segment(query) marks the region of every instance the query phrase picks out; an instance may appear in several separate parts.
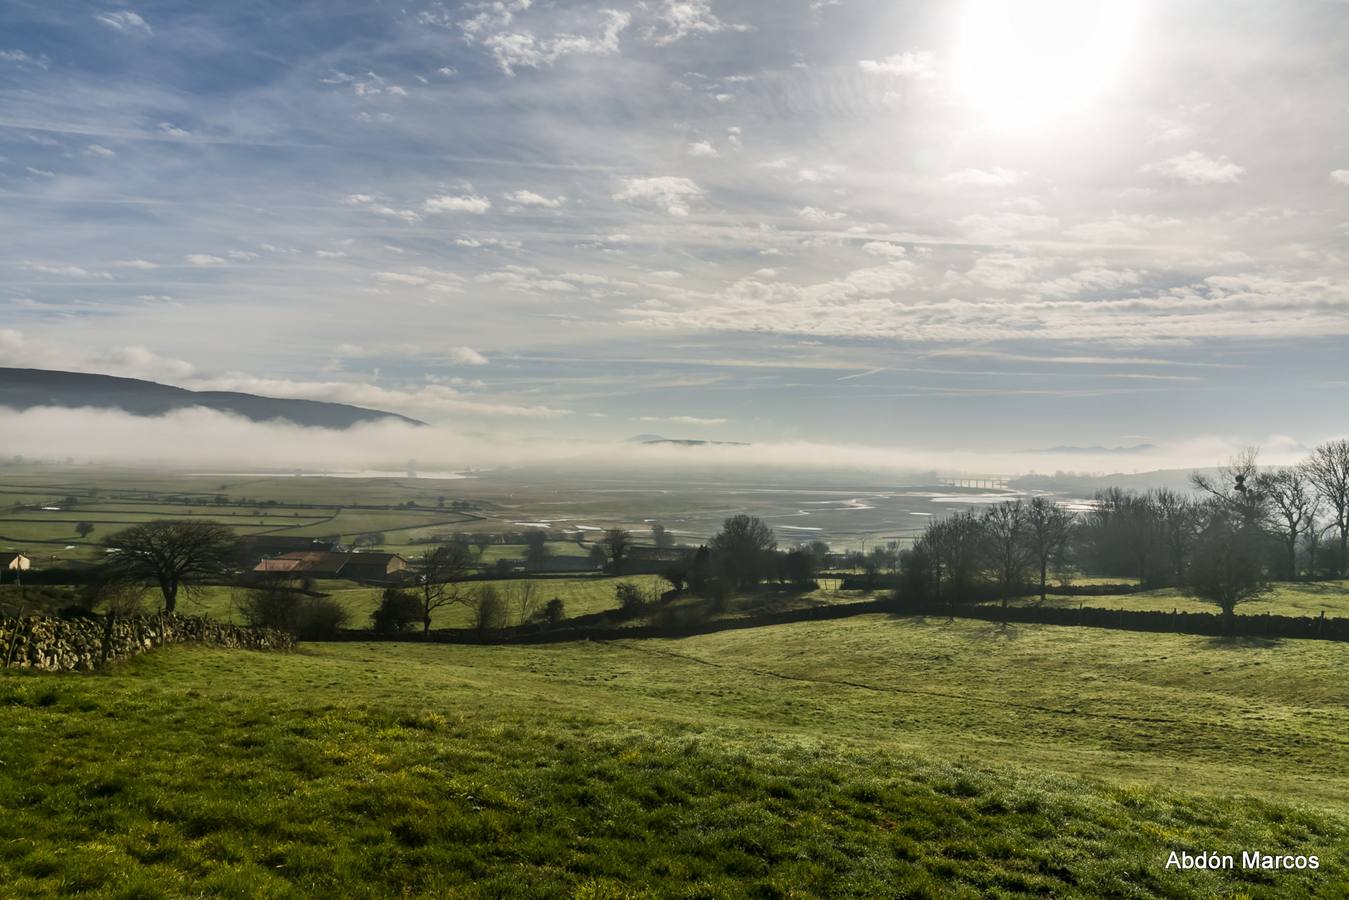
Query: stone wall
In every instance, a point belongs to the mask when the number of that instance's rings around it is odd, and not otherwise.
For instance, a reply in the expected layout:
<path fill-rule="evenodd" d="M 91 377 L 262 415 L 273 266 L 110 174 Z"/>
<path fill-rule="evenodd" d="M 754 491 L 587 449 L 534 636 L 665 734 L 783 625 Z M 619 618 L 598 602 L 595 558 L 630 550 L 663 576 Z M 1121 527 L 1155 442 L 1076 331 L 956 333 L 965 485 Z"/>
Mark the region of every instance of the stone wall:
<path fill-rule="evenodd" d="M 44 616 L 30 616 L 20 619 L 0 618 L 0 665 L 48 671 L 89 671 L 107 662 L 127 658 L 166 644 L 195 643 L 217 647 L 260 650 L 284 650 L 294 648 L 294 640 L 289 634 L 271 629 L 236 626 L 201 617 L 163 616 L 139 616 L 109 620 L 105 617 L 64 619 Z"/>

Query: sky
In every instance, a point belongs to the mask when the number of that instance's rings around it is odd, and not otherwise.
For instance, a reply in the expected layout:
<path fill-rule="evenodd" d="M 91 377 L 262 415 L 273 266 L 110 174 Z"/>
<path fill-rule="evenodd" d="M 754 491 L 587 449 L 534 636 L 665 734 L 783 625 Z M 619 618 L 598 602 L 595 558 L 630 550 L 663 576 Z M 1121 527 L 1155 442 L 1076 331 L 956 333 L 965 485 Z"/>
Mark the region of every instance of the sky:
<path fill-rule="evenodd" d="M 7 0 L 0 16 L 0 364 L 126 374 L 191 387 L 332 400 L 398 411 L 455 431 L 511 439 L 620 440 L 639 433 L 757 443 L 986 453 L 1063 447 L 1306 446 L 1347 433 L 1349 371 L 1349 4 L 1341 0 L 1106 3 L 1049 0 L 906 3 L 851 0 L 576 2 L 78 2 Z"/>

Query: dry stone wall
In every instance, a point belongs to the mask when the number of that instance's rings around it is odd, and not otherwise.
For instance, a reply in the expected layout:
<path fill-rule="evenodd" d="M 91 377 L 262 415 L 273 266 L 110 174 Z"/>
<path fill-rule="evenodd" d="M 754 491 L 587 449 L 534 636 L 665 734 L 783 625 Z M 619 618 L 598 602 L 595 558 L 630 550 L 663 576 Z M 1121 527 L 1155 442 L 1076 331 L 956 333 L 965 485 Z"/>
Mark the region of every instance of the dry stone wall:
<path fill-rule="evenodd" d="M 65 619 L 42 616 L 0 619 L 0 665 L 48 671 L 89 671 L 108 662 L 131 657 L 166 644 L 195 643 L 217 647 L 259 650 L 287 650 L 294 647 L 292 635 L 272 629 L 236 626 L 205 618 L 162 615 L 107 619 L 102 617 Z"/>

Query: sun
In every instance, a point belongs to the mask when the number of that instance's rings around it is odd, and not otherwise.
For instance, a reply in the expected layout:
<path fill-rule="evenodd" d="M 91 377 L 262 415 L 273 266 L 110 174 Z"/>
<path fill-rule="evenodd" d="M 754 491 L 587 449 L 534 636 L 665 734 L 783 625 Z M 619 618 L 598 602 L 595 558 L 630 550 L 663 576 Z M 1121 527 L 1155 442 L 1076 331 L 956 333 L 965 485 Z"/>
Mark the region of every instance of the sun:
<path fill-rule="evenodd" d="M 961 14 L 953 54 L 954 81 L 959 94 L 972 111 L 994 127 L 1020 130 L 1042 128 L 1090 106 L 1118 84 L 1126 70 L 1134 43 L 1141 4 L 1127 0 L 968 0 Z"/>

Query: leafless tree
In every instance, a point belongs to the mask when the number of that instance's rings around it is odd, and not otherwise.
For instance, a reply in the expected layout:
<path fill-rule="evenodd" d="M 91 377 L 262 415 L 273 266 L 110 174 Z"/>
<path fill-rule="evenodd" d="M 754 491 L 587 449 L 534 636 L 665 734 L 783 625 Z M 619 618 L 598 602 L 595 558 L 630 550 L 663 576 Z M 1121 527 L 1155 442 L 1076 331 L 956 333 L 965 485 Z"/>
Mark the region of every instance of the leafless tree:
<path fill-rule="evenodd" d="M 960 601 L 960 593 L 972 585 L 979 567 L 979 558 L 983 536 L 982 521 L 971 511 L 964 511 L 929 524 L 922 539 L 927 551 L 931 556 L 935 578 L 935 595 L 939 600 L 942 595 L 942 578 L 944 573 L 948 589 L 948 601 Z"/>
<path fill-rule="evenodd" d="M 1026 506 L 1026 539 L 1032 563 L 1038 567 L 1041 603 L 1046 599 L 1047 587 L 1047 576 L 1050 563 L 1061 558 L 1071 537 L 1073 517 L 1070 512 L 1045 497 L 1036 496 Z"/>
<path fill-rule="evenodd" d="M 1308 478 L 1324 500 L 1338 534 L 1338 555 L 1336 561 L 1336 573 L 1343 577 L 1349 552 L 1349 439 L 1340 439 L 1317 446 L 1305 464 Z"/>
<path fill-rule="evenodd" d="M 1215 475 L 1203 472 L 1194 472 L 1190 478 L 1194 486 L 1237 511 L 1248 524 L 1257 524 L 1263 519 L 1265 500 L 1259 475 L 1258 458 L 1258 448 L 1248 447 L 1235 454 L 1226 465 L 1219 466 Z"/>
<path fill-rule="evenodd" d="M 523 624 L 531 620 L 539 609 L 541 597 L 537 582 L 527 580 L 520 580 L 511 584 L 507 590 L 507 604 L 514 610 L 518 623 Z"/>
<path fill-rule="evenodd" d="M 470 610 L 473 626 L 480 634 L 504 627 L 506 623 L 507 605 L 494 585 L 486 584 L 470 594 L 467 600 Z"/>
<path fill-rule="evenodd" d="M 1151 491 L 1150 498 L 1174 584 L 1179 585 L 1184 583 L 1186 569 L 1194 543 L 1197 526 L 1197 511 L 1195 503 L 1187 496 L 1166 488 Z"/>
<path fill-rule="evenodd" d="M 1303 467 L 1294 466 L 1263 473 L 1259 476 L 1260 489 L 1268 501 L 1267 518 L 1267 527 L 1282 544 L 1286 554 L 1286 575 L 1289 580 L 1296 581 L 1298 577 L 1297 555 L 1298 541 L 1304 529 L 1310 527 L 1316 495 Z"/>
<path fill-rule="evenodd" d="M 110 583 L 122 582 L 160 589 L 165 613 L 175 613 L 180 592 L 192 596 L 209 582 L 224 579 L 230 575 L 238 545 L 237 537 L 227 528 L 212 522 L 157 520 L 130 527 L 107 538 L 104 544 L 108 550 L 107 575 Z"/>
<path fill-rule="evenodd" d="M 989 558 L 997 575 L 1002 607 L 1007 608 L 1009 596 L 1025 582 L 1027 569 L 1032 561 L 1029 539 L 1029 526 L 1026 507 L 1019 499 L 997 504 L 988 508 L 984 513 L 982 523 L 985 544 Z"/>
<path fill-rule="evenodd" d="M 465 545 L 452 543 L 438 546 L 424 557 L 417 573 L 416 592 L 419 602 L 425 634 L 429 636 L 433 614 L 437 609 L 465 601 L 460 584 L 470 571 L 470 553 Z"/>

